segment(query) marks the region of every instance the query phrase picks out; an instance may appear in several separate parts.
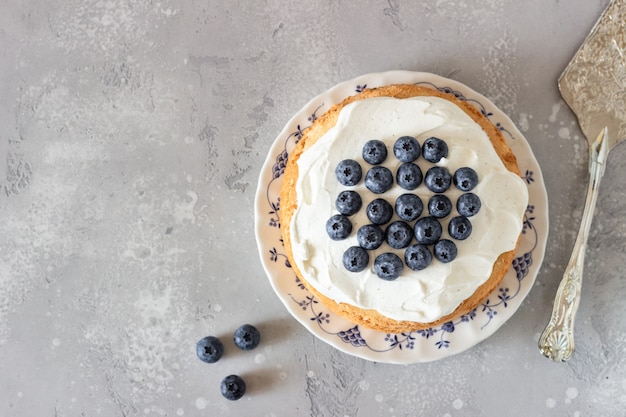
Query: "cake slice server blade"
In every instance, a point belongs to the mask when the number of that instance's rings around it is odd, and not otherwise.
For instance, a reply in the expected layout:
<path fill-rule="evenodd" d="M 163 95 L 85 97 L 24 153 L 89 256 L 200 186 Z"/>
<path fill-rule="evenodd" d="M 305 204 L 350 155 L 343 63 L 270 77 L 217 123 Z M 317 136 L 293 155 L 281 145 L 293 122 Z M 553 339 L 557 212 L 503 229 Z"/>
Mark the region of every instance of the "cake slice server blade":
<path fill-rule="evenodd" d="M 589 166 L 590 176 L 583 216 L 572 254 L 556 293 L 552 314 L 548 324 L 539 339 L 539 349 L 543 355 L 555 361 L 568 361 L 574 352 L 574 338 L 573 334 L 574 320 L 580 297 L 586 245 L 601 179 L 604 173 L 608 154 L 611 149 L 626 139 L 626 0 L 613 0 L 609 4 L 585 40 L 558 80 L 559 89 L 564 100 L 576 115 L 581 129 L 589 144 Z"/>

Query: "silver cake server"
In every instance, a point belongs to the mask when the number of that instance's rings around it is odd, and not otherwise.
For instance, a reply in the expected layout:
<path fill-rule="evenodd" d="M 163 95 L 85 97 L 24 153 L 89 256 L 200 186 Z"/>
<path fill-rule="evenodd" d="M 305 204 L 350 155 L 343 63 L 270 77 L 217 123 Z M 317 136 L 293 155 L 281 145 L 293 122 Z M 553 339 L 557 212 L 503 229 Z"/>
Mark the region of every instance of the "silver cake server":
<path fill-rule="evenodd" d="M 539 348 L 542 354 L 555 361 L 566 361 L 571 358 L 574 350 L 574 340 L 573 331 L 575 314 L 579 303 L 586 246 L 601 179 L 604 173 L 607 156 L 611 149 L 626 139 L 626 0 L 612 0 L 580 48 L 560 77 L 558 83 L 562 97 L 576 115 L 582 131 L 589 143 L 589 165 L 590 177 L 582 220 L 573 251 L 557 291 L 550 321 L 539 339 Z"/>

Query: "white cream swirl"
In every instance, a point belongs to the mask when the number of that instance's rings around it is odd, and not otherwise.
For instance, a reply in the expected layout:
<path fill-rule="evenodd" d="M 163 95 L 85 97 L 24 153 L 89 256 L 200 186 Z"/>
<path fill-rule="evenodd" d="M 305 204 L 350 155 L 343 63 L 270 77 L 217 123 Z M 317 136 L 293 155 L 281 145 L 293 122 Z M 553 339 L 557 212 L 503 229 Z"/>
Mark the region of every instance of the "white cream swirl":
<path fill-rule="evenodd" d="M 329 298 L 366 309 L 373 309 L 392 319 L 422 322 L 430 322 L 450 313 L 490 277 L 493 263 L 501 253 L 514 248 L 522 227 L 522 220 L 528 199 L 527 189 L 522 179 L 507 170 L 499 158 L 482 128 L 457 106 L 447 100 L 436 97 L 417 97 L 406 99 L 379 97 L 354 102 L 342 109 L 335 126 L 302 154 L 298 161 L 299 175 L 296 187 L 298 206 L 291 221 L 291 241 L 295 261 L 305 280 Z M 447 167 L 452 174 L 460 167 L 469 166 L 479 174 L 479 185 L 472 191 L 481 198 L 482 206 L 478 214 L 470 219 L 474 228 L 469 239 L 457 241 L 458 257 L 446 265 L 434 259 L 429 267 L 417 272 L 405 267 L 401 276 L 393 281 L 381 280 L 372 269 L 375 257 L 384 252 L 395 252 L 403 259 L 403 250 L 394 250 L 385 243 L 377 250 L 369 251 L 370 264 L 364 271 L 357 273 L 347 271 L 342 265 L 342 255 L 350 246 L 357 246 L 356 233 L 359 227 L 370 223 L 364 210 L 370 200 L 379 197 L 365 188 L 363 181 L 353 187 L 345 187 L 336 180 L 334 172 L 336 166 L 342 159 L 355 159 L 362 165 L 363 177 L 370 166 L 361 157 L 362 145 L 370 139 L 380 139 L 386 143 L 390 154 L 384 163 L 394 174 L 400 163 L 393 155 L 393 145 L 397 137 L 412 135 L 421 143 L 431 135 L 446 140 L 450 154 L 436 165 Z M 363 208 L 349 219 L 353 222 L 353 232 L 347 239 L 339 241 L 329 239 L 325 227 L 326 221 L 336 213 L 335 198 L 344 189 L 357 190 L 363 199 Z M 397 197 L 407 191 L 396 186 L 381 196 L 393 206 Z M 432 193 L 422 183 L 413 193 L 419 195 L 425 206 Z M 462 193 L 453 186 L 446 193 L 453 203 Z M 432 164 L 420 157 L 417 162 L 424 173 Z M 441 222 L 446 235 L 448 221 L 456 212 L 455 208 L 452 214 Z"/>

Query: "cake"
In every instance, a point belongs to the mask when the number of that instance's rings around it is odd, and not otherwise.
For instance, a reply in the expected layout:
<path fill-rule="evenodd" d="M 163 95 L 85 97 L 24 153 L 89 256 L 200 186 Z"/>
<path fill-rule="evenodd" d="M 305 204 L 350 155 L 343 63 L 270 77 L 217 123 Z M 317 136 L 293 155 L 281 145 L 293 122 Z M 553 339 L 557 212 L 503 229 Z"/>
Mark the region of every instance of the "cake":
<path fill-rule="evenodd" d="M 333 312 L 357 324 L 388 333 L 398 333 L 434 327 L 474 310 L 499 285 L 514 259 L 523 225 L 523 216 L 528 203 L 527 189 L 520 176 L 516 158 L 497 127 L 469 103 L 447 93 L 421 86 L 402 84 L 364 90 L 333 106 L 307 129 L 289 155 L 280 194 L 281 233 L 291 266 L 305 287 Z"/>

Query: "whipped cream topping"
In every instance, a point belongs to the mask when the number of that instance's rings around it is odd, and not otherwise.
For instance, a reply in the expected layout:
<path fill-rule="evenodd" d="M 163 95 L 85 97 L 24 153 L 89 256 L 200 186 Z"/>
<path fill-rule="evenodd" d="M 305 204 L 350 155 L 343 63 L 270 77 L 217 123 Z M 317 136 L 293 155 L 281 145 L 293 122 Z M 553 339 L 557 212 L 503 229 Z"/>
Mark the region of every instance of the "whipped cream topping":
<path fill-rule="evenodd" d="M 453 103 L 437 97 L 416 97 L 405 99 L 378 97 L 353 102 L 341 110 L 336 125 L 303 153 L 298 161 L 299 174 L 296 189 L 298 206 L 291 221 L 291 241 L 295 261 L 305 280 L 329 298 L 366 309 L 373 309 L 392 319 L 422 322 L 431 322 L 451 313 L 483 283 L 490 277 L 493 264 L 499 255 L 514 248 L 523 226 L 522 219 L 528 203 L 528 191 L 521 178 L 507 170 L 493 148 L 487 135 L 478 124 Z M 362 165 L 364 177 L 370 165 L 362 159 L 361 152 L 364 143 L 371 139 L 381 139 L 387 146 L 389 155 L 382 165 L 388 167 L 394 174 L 401 163 L 393 155 L 393 143 L 403 135 L 415 136 L 421 144 L 431 135 L 447 142 L 449 155 L 434 165 L 420 157 L 416 162 L 424 173 L 432 165 L 444 166 L 453 174 L 458 168 L 469 166 L 479 174 L 479 184 L 472 192 L 480 197 L 482 206 L 478 214 L 470 218 L 474 230 L 466 240 L 455 241 L 459 253 L 454 261 L 444 264 L 434 258 L 430 266 L 421 271 L 413 271 L 405 265 L 402 275 L 394 281 L 381 280 L 373 270 L 374 259 L 383 252 L 393 252 L 404 260 L 404 250 L 395 250 L 385 243 L 376 250 L 369 251 L 370 263 L 364 271 L 355 273 L 345 270 L 342 261 L 343 252 L 351 246 L 357 246 L 356 231 L 362 226 L 370 223 L 364 210 L 368 203 L 378 197 L 386 198 L 392 206 L 399 195 L 410 192 L 418 195 L 424 204 L 424 215 L 428 215 L 426 205 L 433 193 L 422 183 L 416 190 L 408 191 L 396 186 L 382 195 L 375 195 L 365 188 L 363 180 L 354 187 L 343 186 L 336 180 L 334 169 L 342 159 L 354 159 Z M 348 218 L 353 222 L 353 232 L 346 240 L 334 241 L 327 236 L 325 222 L 336 213 L 335 202 L 337 195 L 346 188 L 357 191 L 363 199 L 363 209 Z M 454 204 L 462 193 L 453 186 L 445 193 Z M 452 213 L 441 221 L 446 238 L 449 219 L 457 215 L 455 208 Z M 392 221 L 398 219 L 395 213 Z"/>

